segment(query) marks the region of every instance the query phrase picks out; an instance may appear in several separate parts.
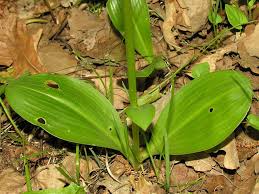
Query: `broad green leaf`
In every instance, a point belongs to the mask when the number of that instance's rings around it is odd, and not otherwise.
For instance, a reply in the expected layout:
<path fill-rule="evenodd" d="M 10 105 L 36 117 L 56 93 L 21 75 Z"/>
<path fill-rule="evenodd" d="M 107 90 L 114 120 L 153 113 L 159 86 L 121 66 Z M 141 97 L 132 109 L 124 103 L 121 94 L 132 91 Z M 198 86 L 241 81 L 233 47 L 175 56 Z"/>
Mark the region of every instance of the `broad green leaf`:
<path fill-rule="evenodd" d="M 81 187 L 75 184 L 76 183 L 71 183 L 70 185 L 64 188 L 56 189 L 49 189 L 37 191 L 30 191 L 23 193 L 26 194 L 85 194 L 85 192 L 83 188 L 84 187 Z"/>
<path fill-rule="evenodd" d="M 226 4 L 225 7 L 225 9 L 229 23 L 234 27 L 239 30 L 243 29 L 242 28 L 242 25 L 246 24 L 248 21 L 247 17 L 246 16 L 240 9 L 240 8 L 237 7 L 233 5 L 230 5 Z"/>
<path fill-rule="evenodd" d="M 123 127 L 118 114 L 108 100 L 89 84 L 84 82 L 64 75 L 38 74 L 39 75 L 24 76 L 16 80 L 11 81 L 6 88 L 6 96 L 9 104 L 19 115 L 31 123 L 41 127 L 51 134 L 61 139 L 71 142 L 110 148 L 122 151 L 119 137 L 122 138 L 123 143 L 125 141 L 124 136 Z"/>
<path fill-rule="evenodd" d="M 215 25 L 216 25 L 222 22 L 222 20 L 221 16 L 217 13 L 216 13 L 211 9 L 209 12 L 208 18 L 210 22 L 211 23 Z"/>
<path fill-rule="evenodd" d="M 146 1 L 147 0 L 131 0 L 132 7 L 133 13 L 132 20 L 133 18 L 134 32 L 134 38 L 135 36 L 134 42 L 135 48 L 141 55 L 147 59 L 150 64 L 152 61 L 153 53 L 151 35 L 148 7 Z M 108 0 L 107 3 L 107 11 L 113 24 L 120 33 L 121 33 L 123 37 L 125 33 L 125 29 L 123 20 L 122 5 L 123 1 L 121 0 Z"/>
<path fill-rule="evenodd" d="M 145 131 L 146 131 L 148 127 L 151 123 L 153 118 L 154 118 L 155 114 L 155 108 L 153 105 L 149 104 L 146 104 L 138 107 L 134 107 L 130 106 L 126 109 L 126 113 L 129 118 L 137 125 L 143 129 Z"/>
<path fill-rule="evenodd" d="M 178 91 L 174 98 L 174 110 L 173 115 L 170 115 L 171 123 L 170 127 L 168 129 L 169 150 L 171 155 L 177 155 L 188 154 L 207 150 L 212 148 L 220 143 L 230 135 L 242 121 L 246 115 L 250 107 L 252 98 L 252 91 L 250 81 L 240 73 L 232 71 L 221 71 L 207 74 L 195 79 Z M 163 145 L 163 132 L 166 126 L 166 122 L 169 108 L 169 104 L 167 104 L 160 116 L 153 130 L 153 132 L 149 147 L 152 154 L 162 153 Z"/>
<path fill-rule="evenodd" d="M 251 114 L 249 114 L 247 118 L 248 124 L 254 128 L 255 129 L 259 130 L 259 117 L 255 115 Z"/>
<path fill-rule="evenodd" d="M 251 10 L 256 1 L 257 0 L 251 0 L 247 2 L 249 3 L 247 5 L 248 9 L 250 9 Z"/>
<path fill-rule="evenodd" d="M 199 64 L 195 65 L 192 69 L 192 76 L 195 78 L 197 78 L 210 72 L 210 67 L 208 62 L 206 62 Z"/>

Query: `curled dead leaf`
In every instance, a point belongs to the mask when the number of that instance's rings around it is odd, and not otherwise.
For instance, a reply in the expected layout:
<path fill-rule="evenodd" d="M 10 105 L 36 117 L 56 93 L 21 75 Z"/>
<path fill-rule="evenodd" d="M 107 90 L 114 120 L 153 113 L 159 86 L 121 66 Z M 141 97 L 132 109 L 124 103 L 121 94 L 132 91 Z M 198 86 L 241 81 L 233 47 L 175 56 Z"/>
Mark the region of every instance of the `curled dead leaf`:
<path fill-rule="evenodd" d="M 0 50 L 3 52 L 0 52 L 0 63 L 3 65 L 9 66 L 12 64 L 14 71 L 14 76 L 17 77 L 22 74 L 26 71 L 28 71 L 33 74 L 43 72 L 47 72 L 46 68 L 42 65 L 38 56 L 36 48 L 42 32 L 41 28 L 37 33 L 32 36 L 27 31 L 26 25 L 24 21 L 17 19 L 17 15 L 11 14 L 5 18 L 0 20 Z"/>

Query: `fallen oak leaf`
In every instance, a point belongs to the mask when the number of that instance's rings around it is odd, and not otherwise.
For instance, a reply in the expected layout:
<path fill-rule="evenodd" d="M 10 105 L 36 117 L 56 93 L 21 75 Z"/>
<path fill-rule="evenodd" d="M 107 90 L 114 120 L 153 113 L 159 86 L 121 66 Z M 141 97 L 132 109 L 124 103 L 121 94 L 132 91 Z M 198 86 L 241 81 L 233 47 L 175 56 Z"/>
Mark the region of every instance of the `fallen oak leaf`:
<path fill-rule="evenodd" d="M 28 71 L 33 74 L 47 72 L 47 70 L 42 64 L 39 58 L 37 51 L 37 47 L 40 37 L 42 33 L 42 29 L 41 29 L 33 35 L 30 35 L 27 30 L 25 22 L 21 20 L 18 20 L 16 15 L 10 15 L 0 20 L 0 27 L 1 25 L 0 32 L 0 63 L 9 67 L 12 63 L 14 70 L 13 76 L 17 77 L 22 74 L 26 71 Z"/>

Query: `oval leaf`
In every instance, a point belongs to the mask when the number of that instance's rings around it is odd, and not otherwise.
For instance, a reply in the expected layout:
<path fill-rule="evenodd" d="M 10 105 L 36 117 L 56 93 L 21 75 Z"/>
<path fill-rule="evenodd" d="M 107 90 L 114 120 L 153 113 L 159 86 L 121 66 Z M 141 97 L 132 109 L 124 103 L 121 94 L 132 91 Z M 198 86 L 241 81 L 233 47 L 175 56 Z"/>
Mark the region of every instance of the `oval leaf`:
<path fill-rule="evenodd" d="M 234 27 L 239 30 L 243 29 L 242 28 L 241 24 L 242 25 L 246 24 L 248 21 L 248 20 L 246 16 L 240 9 L 240 8 L 237 7 L 233 5 L 230 5 L 226 4 L 225 7 L 225 9 L 229 23 Z"/>
<path fill-rule="evenodd" d="M 222 22 L 222 19 L 220 15 L 219 14 L 215 12 L 211 9 L 209 13 L 208 18 L 210 22 L 211 23 L 215 25 L 217 25 Z"/>
<path fill-rule="evenodd" d="M 151 34 L 149 19 L 149 15 L 148 8 L 147 4 L 145 0 L 131 0 L 132 9 L 133 13 L 132 20 L 134 27 L 134 42 L 135 48 L 141 55 L 147 59 L 150 64 L 152 62 L 153 52 Z M 122 5 L 123 1 L 121 0 L 108 0 L 107 5 L 107 11 L 113 24 L 120 33 L 124 36 L 125 32 L 124 24 L 123 20 Z"/>
<path fill-rule="evenodd" d="M 206 74 L 192 81 L 178 92 L 174 98 L 174 112 L 172 116 L 170 114 L 171 124 L 168 130 L 169 150 L 171 155 L 177 155 L 188 154 L 207 150 L 219 144 L 232 133 L 245 117 L 250 107 L 252 98 L 252 92 L 251 85 L 248 79 L 241 74 L 233 71 L 223 71 Z M 163 148 L 163 132 L 166 126 L 166 122 L 169 108 L 169 103 L 162 112 L 155 126 L 152 138 L 149 144 L 150 149 L 152 154 L 157 154 L 162 152 Z"/>
<path fill-rule="evenodd" d="M 76 143 L 98 146 L 115 149 L 121 151 L 121 146 L 116 131 L 118 127 L 122 125 L 120 122 L 119 115 L 107 99 L 89 84 L 76 79 L 61 75 L 41 74 L 36 75 L 24 76 L 17 80 L 11 81 L 6 88 L 6 95 L 8 102 L 14 110 L 16 112 L 26 120 L 33 124 L 41 127 L 51 134 L 61 139 Z"/>

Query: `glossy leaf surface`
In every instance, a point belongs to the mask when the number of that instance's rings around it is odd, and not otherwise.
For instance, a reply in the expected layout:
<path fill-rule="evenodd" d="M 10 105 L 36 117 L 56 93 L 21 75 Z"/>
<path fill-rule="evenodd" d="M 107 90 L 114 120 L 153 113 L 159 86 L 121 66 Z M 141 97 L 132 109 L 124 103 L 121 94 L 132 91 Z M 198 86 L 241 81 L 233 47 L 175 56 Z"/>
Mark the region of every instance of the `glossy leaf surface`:
<path fill-rule="evenodd" d="M 115 149 L 122 151 L 118 136 L 117 134 L 123 134 L 119 137 L 123 138 L 124 132 L 121 131 L 123 128 L 118 114 L 108 100 L 89 84 L 84 82 L 67 76 L 46 74 L 37 74 L 39 75 L 25 76 L 15 80 L 11 81 L 6 88 L 6 95 L 8 102 L 14 110 L 17 113 L 26 120 L 33 124 L 41 127 L 51 134 L 61 139 L 76 143 L 98 146 Z"/>
<path fill-rule="evenodd" d="M 252 98 L 252 90 L 249 80 L 241 74 L 233 71 L 223 71 L 206 74 L 192 81 L 181 89 L 174 97 L 174 111 L 173 115 L 170 115 L 172 123 L 168 129 L 169 150 L 171 155 L 177 155 L 188 154 L 207 150 L 219 144 L 231 134 L 242 121 L 246 115 L 250 107 Z M 149 144 L 152 154 L 157 154 L 162 152 L 163 146 L 163 132 L 165 129 L 169 106 L 169 104 L 166 105 L 160 116 L 153 131 L 153 135 Z"/>
<path fill-rule="evenodd" d="M 152 61 L 153 53 L 152 46 L 151 33 L 149 19 L 149 14 L 147 5 L 146 0 L 131 0 L 131 2 L 133 13 L 134 36 L 134 42 L 135 48 L 141 55 L 147 59 L 150 64 Z M 125 33 L 125 29 L 123 19 L 123 11 L 122 13 L 123 4 L 122 6 L 123 1 L 121 0 L 108 0 L 107 3 L 107 10 L 111 20 L 113 24 L 120 33 L 121 33 L 123 37 Z"/>

